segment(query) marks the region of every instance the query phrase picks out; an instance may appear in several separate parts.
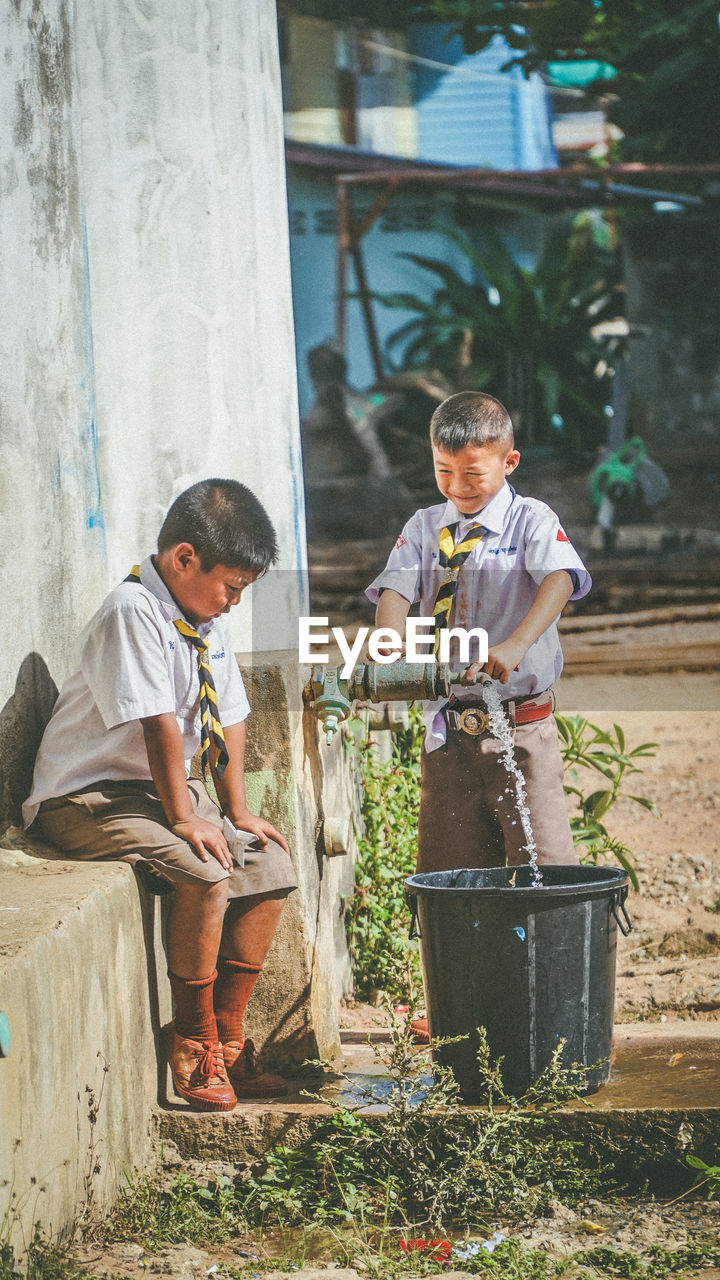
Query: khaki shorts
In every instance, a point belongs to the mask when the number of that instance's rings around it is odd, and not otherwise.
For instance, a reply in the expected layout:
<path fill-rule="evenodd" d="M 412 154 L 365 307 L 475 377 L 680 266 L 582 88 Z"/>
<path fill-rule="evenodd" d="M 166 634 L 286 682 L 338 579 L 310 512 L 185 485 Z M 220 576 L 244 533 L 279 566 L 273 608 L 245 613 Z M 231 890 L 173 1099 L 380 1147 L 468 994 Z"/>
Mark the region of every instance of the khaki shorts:
<path fill-rule="evenodd" d="M 172 833 L 156 790 L 151 783 L 102 781 L 85 790 L 43 802 L 35 822 L 45 837 L 69 859 L 90 860 L 123 860 L 134 864 L 146 862 L 165 879 L 174 884 L 210 884 L 229 879 L 228 896 L 232 898 L 266 894 L 281 890 L 290 891 L 298 886 L 291 859 L 277 842 L 270 840 L 263 850 L 253 833 L 247 832 L 244 867 L 237 866 L 229 873 L 212 855 L 204 863 L 188 843 Z M 199 780 L 188 780 L 188 786 L 195 813 L 219 828 L 223 827 L 221 812 Z"/>
<path fill-rule="evenodd" d="M 529 860 L 522 826 L 516 810 L 514 790 L 505 792 L 511 781 L 500 758 L 501 744 L 491 735 L 471 736 L 462 731 L 448 729 L 446 744 L 429 753 L 422 751 L 422 784 L 418 834 L 418 872 L 526 864 Z M 533 833 L 540 864 L 572 865 L 578 862 L 572 839 L 563 787 L 563 768 L 554 716 L 515 727 L 515 755 L 525 783 Z"/>

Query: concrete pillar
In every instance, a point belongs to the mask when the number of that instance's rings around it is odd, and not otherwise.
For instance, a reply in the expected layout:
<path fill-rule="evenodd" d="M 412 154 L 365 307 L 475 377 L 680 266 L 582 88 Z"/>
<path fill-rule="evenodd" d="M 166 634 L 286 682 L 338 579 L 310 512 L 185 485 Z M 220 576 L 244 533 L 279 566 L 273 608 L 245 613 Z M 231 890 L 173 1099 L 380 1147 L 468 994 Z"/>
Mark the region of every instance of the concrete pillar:
<path fill-rule="evenodd" d="M 55 680 L 66 672 L 68 642 L 83 617 L 91 614 L 107 576 L 99 469 L 88 270 L 83 209 L 80 100 L 69 5 L 63 0 L 42 4 L 21 0 L 5 7 L 0 22 L 4 62 L 0 85 L 0 444 L 0 538 L 3 639 L 0 660 L 0 828 L 27 791 L 44 713 L 53 702 Z"/>
<path fill-rule="evenodd" d="M 71 667 L 73 638 L 109 589 L 136 560 L 153 550 L 161 516 L 180 489 L 212 473 L 240 478 L 258 493 L 277 526 L 282 554 L 272 626 L 252 625 L 248 608 L 233 619 L 235 646 L 281 648 L 296 644 L 295 617 L 303 608 L 304 524 L 293 337 L 276 14 L 274 0 L 244 0 L 242 10 L 221 0 L 161 0 L 149 7 L 124 0 L 12 0 L 0 16 L 4 71 L 0 81 L 0 355 L 0 528 L 3 640 L 0 656 L 0 829 L 13 819 L 28 788 L 37 741 L 56 689 Z"/>
<path fill-rule="evenodd" d="M 354 831 L 359 819 L 359 798 L 356 788 L 356 772 L 346 752 L 343 733 L 337 733 L 329 748 L 321 739 L 320 724 L 311 712 L 303 709 L 296 652 L 287 652 L 239 658 L 253 711 L 249 721 L 246 775 L 249 805 L 274 823 L 289 838 L 298 873 L 299 889 L 291 895 L 271 950 L 267 971 L 261 975 L 249 1010 L 248 1033 L 263 1049 L 265 1059 L 294 1070 L 308 1058 L 332 1059 L 339 1051 L 339 1002 L 352 988 L 352 976 L 344 929 L 344 904 L 352 890 L 356 843 Z M 332 824 L 334 819 L 346 822 L 350 835 L 347 851 L 328 856 L 322 823 Z"/>

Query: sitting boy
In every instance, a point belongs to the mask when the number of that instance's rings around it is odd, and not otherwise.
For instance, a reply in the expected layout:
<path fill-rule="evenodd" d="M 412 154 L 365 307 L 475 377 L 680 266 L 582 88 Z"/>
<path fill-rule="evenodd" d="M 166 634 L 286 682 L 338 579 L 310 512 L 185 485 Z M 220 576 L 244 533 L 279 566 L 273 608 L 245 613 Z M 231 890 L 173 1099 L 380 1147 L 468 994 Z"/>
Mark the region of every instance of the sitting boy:
<path fill-rule="evenodd" d="M 186 489 L 170 507 L 158 537 L 158 549 L 112 591 L 81 635 L 78 668 L 63 687 L 40 746 L 24 818 L 70 858 L 126 860 L 159 877 L 174 890 L 167 927 L 167 954 L 175 1011 L 169 1058 L 177 1093 L 202 1111 L 228 1111 L 238 1099 L 287 1092 L 285 1080 L 262 1072 L 251 1041 L 243 1039 L 243 1016 L 287 898 L 297 883 L 285 839 L 268 822 L 248 811 L 244 786 L 245 720 L 250 710 L 241 676 L 220 617 L 240 601 L 243 591 L 277 559 L 275 532 L 263 507 L 246 487 L 233 480 L 209 479 Z M 221 809 L 199 781 L 190 778 L 190 765 L 200 745 L 204 772 L 210 768 Z"/>
<path fill-rule="evenodd" d="M 563 668 L 556 620 L 567 601 L 586 595 L 591 579 L 552 510 L 539 500 L 519 496 L 506 480 L 520 462 L 508 413 L 493 396 L 468 391 L 447 398 L 433 414 L 430 431 L 436 482 L 446 502 L 416 512 L 403 529 L 385 567 L 366 592 L 377 605 L 376 625 L 403 633 L 410 605 L 419 600 L 421 616 L 435 616 L 436 635 L 445 627 L 483 627 L 488 633 L 488 657 L 482 669 L 501 684 L 505 711 L 514 727 L 516 759 L 523 775 L 539 863 L 576 863 L 563 788 L 563 768 L 554 720 L 551 688 Z M 423 872 L 522 864 L 529 861 L 526 839 L 500 753 L 503 748 L 487 727 L 486 706 L 471 688 L 462 686 L 449 702 L 426 703 L 417 870 Z M 476 661 L 466 671 L 470 681 L 482 666 Z"/>

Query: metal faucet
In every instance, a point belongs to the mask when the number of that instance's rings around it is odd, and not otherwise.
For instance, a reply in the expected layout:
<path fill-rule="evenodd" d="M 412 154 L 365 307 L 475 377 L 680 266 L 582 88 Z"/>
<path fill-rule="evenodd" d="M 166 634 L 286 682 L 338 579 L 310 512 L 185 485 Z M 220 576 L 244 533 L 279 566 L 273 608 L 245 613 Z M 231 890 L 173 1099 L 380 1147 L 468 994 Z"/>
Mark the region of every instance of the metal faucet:
<path fill-rule="evenodd" d="M 453 685 L 470 686 L 480 684 L 486 686 L 492 684 L 491 678 L 482 670 L 468 680 L 465 672 L 451 672 L 448 664 L 407 662 L 400 659 L 390 664 L 371 662 L 357 665 L 349 677 L 342 678 L 338 667 L 314 666 L 303 692 L 304 703 L 312 709 L 322 724 L 329 745 L 341 722 L 349 717 L 354 701 L 375 703 L 394 701 L 434 701 L 449 697 Z"/>

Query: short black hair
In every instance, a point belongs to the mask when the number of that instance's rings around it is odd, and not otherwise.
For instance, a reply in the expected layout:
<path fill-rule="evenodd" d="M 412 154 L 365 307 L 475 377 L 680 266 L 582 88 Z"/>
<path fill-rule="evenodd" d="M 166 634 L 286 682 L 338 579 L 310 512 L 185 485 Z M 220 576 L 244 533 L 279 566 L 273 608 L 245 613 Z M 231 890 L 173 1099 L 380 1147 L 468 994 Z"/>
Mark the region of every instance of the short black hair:
<path fill-rule="evenodd" d="M 468 445 L 494 445 L 512 450 L 514 443 L 513 427 L 510 415 L 500 401 L 487 393 L 470 391 L 455 394 L 444 400 L 433 413 L 430 426 L 431 444 L 450 453 L 456 453 Z"/>
<path fill-rule="evenodd" d="M 160 553 L 183 542 L 189 543 L 198 555 L 204 572 L 209 572 L 218 564 L 246 570 L 256 575 L 262 573 L 277 560 L 278 549 L 275 530 L 263 506 L 247 487 L 235 480 L 212 478 L 196 483 L 179 495 L 169 508 L 158 536 L 158 549 Z"/>

